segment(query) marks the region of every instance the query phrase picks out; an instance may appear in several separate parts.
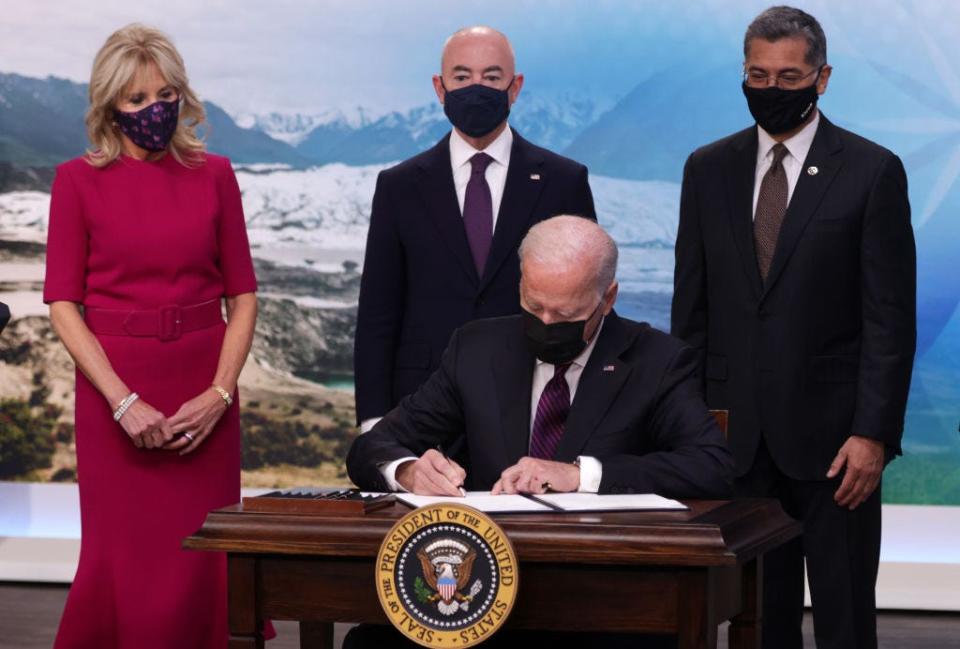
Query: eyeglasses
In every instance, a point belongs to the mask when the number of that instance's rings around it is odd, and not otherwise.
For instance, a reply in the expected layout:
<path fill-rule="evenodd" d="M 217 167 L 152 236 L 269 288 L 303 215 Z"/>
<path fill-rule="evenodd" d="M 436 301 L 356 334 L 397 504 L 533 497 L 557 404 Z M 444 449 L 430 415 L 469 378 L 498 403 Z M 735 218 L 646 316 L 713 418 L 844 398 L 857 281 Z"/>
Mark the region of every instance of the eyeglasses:
<path fill-rule="evenodd" d="M 797 89 L 807 78 L 816 73 L 818 76 L 814 83 L 819 79 L 819 74 L 823 66 L 821 66 L 806 74 L 790 71 L 784 72 L 773 77 L 765 71 L 758 69 L 753 69 L 745 70 L 742 77 L 743 81 L 750 87 L 759 88 L 770 87 L 772 78 L 774 86 L 783 89 Z"/>

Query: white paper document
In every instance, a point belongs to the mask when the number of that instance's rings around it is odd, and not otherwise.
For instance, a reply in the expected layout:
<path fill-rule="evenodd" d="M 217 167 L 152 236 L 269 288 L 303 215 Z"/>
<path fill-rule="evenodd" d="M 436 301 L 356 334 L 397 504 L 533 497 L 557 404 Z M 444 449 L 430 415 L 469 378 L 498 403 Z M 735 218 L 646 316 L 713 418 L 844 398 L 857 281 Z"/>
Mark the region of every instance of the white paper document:
<path fill-rule="evenodd" d="M 575 493 L 550 493 L 535 496 L 538 500 L 542 501 L 568 512 L 583 511 L 632 511 L 655 510 L 684 510 L 689 509 L 678 501 L 666 498 L 653 494 L 627 494 L 605 495 L 579 492 Z"/>
<path fill-rule="evenodd" d="M 409 493 L 396 493 L 397 499 L 415 508 L 447 502 L 465 505 L 487 513 L 504 513 L 547 512 L 554 511 L 550 506 L 521 495 L 492 495 L 487 491 L 468 491 L 465 497 L 433 496 L 422 496 Z"/>
<path fill-rule="evenodd" d="M 423 496 L 406 493 L 396 493 L 397 499 L 415 508 L 446 502 L 451 502 L 466 505 L 487 513 L 569 512 L 624 511 L 687 510 L 686 506 L 679 502 L 652 494 L 626 495 L 603 495 L 584 493 L 554 493 L 538 495 L 493 495 L 485 491 L 471 491 L 466 493 L 466 497 L 430 496 Z"/>

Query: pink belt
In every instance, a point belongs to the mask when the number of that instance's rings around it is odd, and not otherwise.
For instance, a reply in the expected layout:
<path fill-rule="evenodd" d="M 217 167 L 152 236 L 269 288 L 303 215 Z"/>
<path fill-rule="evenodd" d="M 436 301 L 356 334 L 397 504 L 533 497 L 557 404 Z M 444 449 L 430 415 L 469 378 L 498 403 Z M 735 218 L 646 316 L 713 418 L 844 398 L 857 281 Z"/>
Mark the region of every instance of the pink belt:
<path fill-rule="evenodd" d="M 182 307 L 178 305 L 166 305 L 153 310 L 121 310 L 86 307 L 84 311 L 84 319 L 89 329 L 97 334 L 143 337 L 155 337 L 162 341 L 173 341 L 179 339 L 183 333 L 203 329 L 223 322 L 220 299 L 216 299 L 204 303 Z"/>

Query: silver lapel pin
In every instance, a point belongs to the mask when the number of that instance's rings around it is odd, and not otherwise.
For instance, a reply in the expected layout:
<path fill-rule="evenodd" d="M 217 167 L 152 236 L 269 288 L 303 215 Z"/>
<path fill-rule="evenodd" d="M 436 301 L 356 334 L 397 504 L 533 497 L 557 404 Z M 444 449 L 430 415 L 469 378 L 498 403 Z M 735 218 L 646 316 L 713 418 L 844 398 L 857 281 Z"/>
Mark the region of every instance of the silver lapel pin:
<path fill-rule="evenodd" d="M 809 166 L 807 170 L 808 175 L 813 176 L 817 175 L 819 171 L 818 167 L 814 166 Z"/>
<path fill-rule="evenodd" d="M 540 174 L 534 173 L 535 174 L 530 174 L 530 179 L 535 181 L 539 181 L 541 178 Z"/>

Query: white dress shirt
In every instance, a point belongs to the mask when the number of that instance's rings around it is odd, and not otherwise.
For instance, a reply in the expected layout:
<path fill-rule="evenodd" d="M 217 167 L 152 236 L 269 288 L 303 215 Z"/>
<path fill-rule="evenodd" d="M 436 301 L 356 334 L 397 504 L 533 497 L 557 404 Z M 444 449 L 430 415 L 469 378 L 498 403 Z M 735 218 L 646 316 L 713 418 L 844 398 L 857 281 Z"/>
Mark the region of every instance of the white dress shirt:
<path fill-rule="evenodd" d="M 485 178 L 491 191 L 493 226 L 495 230 L 505 185 L 513 141 L 513 134 L 508 124 L 499 136 L 483 150 L 478 151 L 459 135 L 456 130 L 452 130 L 449 143 L 452 172 L 460 209 L 462 215 L 467 185 L 471 176 L 472 168 L 470 161 L 475 154 L 482 152 L 490 156 L 493 160 L 486 169 Z"/>
<path fill-rule="evenodd" d="M 784 157 L 782 163 L 788 183 L 788 193 L 787 204 L 789 204 L 803 168 L 803 166 L 814 138 L 819 122 L 819 110 L 812 120 L 802 130 L 783 142 L 789 152 Z M 772 149 L 777 143 L 775 139 L 758 125 L 758 143 L 756 171 L 753 198 L 753 214 L 755 218 L 760 189 L 763 177 L 772 165 L 773 157 Z"/>
<path fill-rule="evenodd" d="M 547 384 L 552 378 L 555 372 L 555 365 L 538 360 L 534 368 L 531 395 L 530 438 L 532 442 L 532 430 L 540 398 Z M 588 346 L 573 360 L 564 376 L 568 385 L 571 403 L 573 402 L 580 378 L 598 339 L 604 320 L 602 320 Z M 579 456 L 580 474 L 579 492 L 597 493 L 602 479 L 602 465 L 596 458 L 588 456 Z M 416 460 L 416 456 L 408 456 L 393 461 L 379 468 L 391 491 L 406 491 L 396 480 L 395 475 L 399 466 L 407 461 Z"/>

